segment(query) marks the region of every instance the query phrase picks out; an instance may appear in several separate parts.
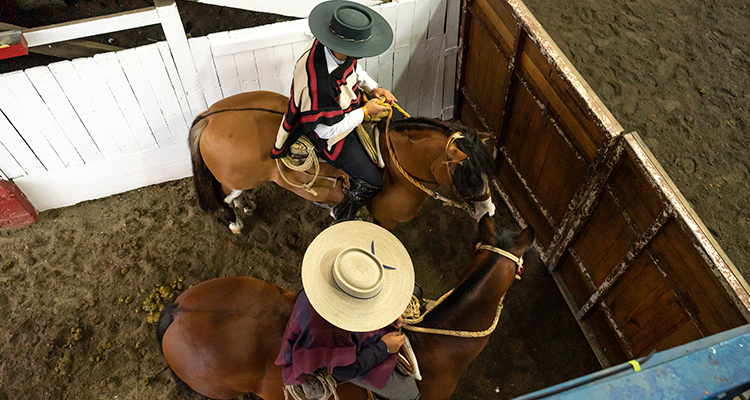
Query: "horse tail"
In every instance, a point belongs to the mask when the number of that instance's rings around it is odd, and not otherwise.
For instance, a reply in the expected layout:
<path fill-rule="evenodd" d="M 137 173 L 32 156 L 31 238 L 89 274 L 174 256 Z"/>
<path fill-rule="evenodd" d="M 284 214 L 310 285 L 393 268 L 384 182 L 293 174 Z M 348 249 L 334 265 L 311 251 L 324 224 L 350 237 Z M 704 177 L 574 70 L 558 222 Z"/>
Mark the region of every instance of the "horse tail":
<path fill-rule="evenodd" d="M 160 352 L 163 354 L 163 349 L 162 345 L 164 334 L 174 320 L 174 318 L 178 311 L 178 303 L 170 303 L 163 309 L 156 324 L 156 338 Z M 193 389 L 178 377 L 170 367 L 169 369 L 179 392 L 183 394 L 186 397 L 191 399 L 200 398 L 205 398 Z"/>
<path fill-rule="evenodd" d="M 170 303 L 161 311 L 160 316 L 156 324 L 156 337 L 157 341 L 160 351 L 163 355 L 162 341 L 165 333 L 168 328 L 172 323 L 177 312 L 178 303 Z"/>
<path fill-rule="evenodd" d="M 221 185 L 205 164 L 201 154 L 199 144 L 201 136 L 208 123 L 206 111 L 196 117 L 193 122 L 188 137 L 188 145 L 191 153 L 191 157 L 194 185 L 201 209 L 207 212 L 211 212 L 217 209 L 221 206 L 224 195 Z"/>

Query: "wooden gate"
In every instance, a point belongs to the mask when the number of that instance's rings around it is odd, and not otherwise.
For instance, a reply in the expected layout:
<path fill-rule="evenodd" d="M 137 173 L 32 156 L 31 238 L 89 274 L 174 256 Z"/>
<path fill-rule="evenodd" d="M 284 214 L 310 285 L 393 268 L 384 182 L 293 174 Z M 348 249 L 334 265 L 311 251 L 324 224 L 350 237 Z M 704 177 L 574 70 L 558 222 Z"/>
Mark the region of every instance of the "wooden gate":
<path fill-rule="evenodd" d="M 622 128 L 520 0 L 464 0 L 462 27 L 462 59 L 458 98 L 460 115 L 464 123 L 495 134 L 498 169 L 496 183 L 505 201 L 521 224 L 533 226 L 537 232 L 537 247 L 603 367 L 647 354 L 651 350 L 664 350 L 750 322 L 750 288 L 635 132 L 625 135 Z"/>

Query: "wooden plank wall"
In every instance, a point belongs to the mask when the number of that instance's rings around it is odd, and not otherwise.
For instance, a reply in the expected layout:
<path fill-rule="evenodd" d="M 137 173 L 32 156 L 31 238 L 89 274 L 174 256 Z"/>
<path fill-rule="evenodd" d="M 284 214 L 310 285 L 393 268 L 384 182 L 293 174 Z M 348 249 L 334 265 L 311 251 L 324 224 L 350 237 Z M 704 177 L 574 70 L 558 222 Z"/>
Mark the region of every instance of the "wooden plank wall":
<path fill-rule="evenodd" d="M 585 83 L 544 31 L 520 2 L 497 0 L 467 0 L 463 23 L 465 48 L 462 63 L 460 95 L 461 118 L 468 124 L 497 133 L 499 181 L 505 189 L 506 201 L 535 228 L 543 259 L 547 260 L 557 247 L 563 232 L 574 216 L 574 207 L 584 195 L 591 181 L 601 170 L 607 152 L 622 129 Z"/>
<path fill-rule="evenodd" d="M 600 182 L 586 201 L 579 218 L 568 233 L 559 262 L 550 269 L 567 296 L 572 310 L 579 321 L 586 324 L 596 338 L 599 354 L 608 363 L 615 364 L 646 355 L 652 350 L 660 351 L 746 324 L 750 321 L 749 286 L 723 252 L 636 133 L 629 133 L 619 140 Z"/>
<path fill-rule="evenodd" d="M 603 366 L 614 364 L 647 354 L 651 350 L 662 350 L 750 322 L 749 288 L 635 133 L 624 135 L 620 126 L 522 3 L 517 0 L 465 0 L 462 37 L 464 42 L 459 89 L 461 119 L 471 126 L 495 133 L 499 171 L 496 182 L 505 201 L 522 225 L 531 224 L 537 232 L 537 247 Z"/>
<path fill-rule="evenodd" d="M 191 175 L 186 138 L 191 120 L 209 104 L 231 95 L 252 90 L 269 90 L 288 95 L 294 63 L 310 40 L 306 19 L 217 34 L 186 40 L 175 4 L 142 11 L 136 16 L 163 23 L 168 41 L 0 75 L 0 176 L 15 181 L 39 212 Z M 415 115 L 448 119 L 453 117 L 456 73 L 460 0 L 411 0 L 374 6 L 393 25 L 395 36 L 394 45 L 379 57 L 362 60 L 367 71 L 384 87 L 390 87 L 406 110 Z M 66 25 L 36 32 L 39 40 L 54 41 L 49 33 L 64 29 L 67 35 L 84 29 Z M 130 14 L 107 17 L 107 22 L 134 17 Z M 87 27 L 101 21 L 84 21 L 82 26 Z"/>

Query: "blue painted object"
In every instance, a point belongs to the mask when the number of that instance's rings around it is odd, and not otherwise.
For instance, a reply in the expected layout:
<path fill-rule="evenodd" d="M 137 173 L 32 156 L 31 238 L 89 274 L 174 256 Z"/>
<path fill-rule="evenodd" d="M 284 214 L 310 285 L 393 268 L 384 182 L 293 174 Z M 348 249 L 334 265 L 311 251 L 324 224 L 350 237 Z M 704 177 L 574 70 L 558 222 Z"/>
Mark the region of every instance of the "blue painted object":
<path fill-rule="evenodd" d="M 750 325 L 743 326 L 645 357 L 639 360 L 641 370 L 636 373 L 634 364 L 626 363 L 539 391 L 516 398 L 516 400 L 551 399 L 619 399 L 657 400 L 673 399 L 677 400 L 696 399 L 731 399 L 750 389 Z"/>

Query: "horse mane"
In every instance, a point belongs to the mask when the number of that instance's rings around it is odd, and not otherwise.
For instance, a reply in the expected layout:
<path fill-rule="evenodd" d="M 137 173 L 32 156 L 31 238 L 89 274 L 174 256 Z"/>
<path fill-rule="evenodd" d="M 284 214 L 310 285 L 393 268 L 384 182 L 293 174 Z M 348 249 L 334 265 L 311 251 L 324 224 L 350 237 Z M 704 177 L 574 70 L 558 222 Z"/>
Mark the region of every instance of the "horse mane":
<path fill-rule="evenodd" d="M 460 132 L 464 137 L 455 141 L 457 147 L 469 157 L 457 167 L 452 176 L 453 184 L 460 195 L 466 199 L 478 197 L 484 194 L 487 182 L 485 180 L 495 176 L 495 163 L 485 144 L 481 140 L 480 135 L 472 128 L 454 123 L 450 123 L 423 117 L 415 117 L 391 121 L 389 128 L 394 131 L 401 132 L 406 130 L 423 129 L 438 130 L 443 132 L 448 137 L 455 132 Z"/>

